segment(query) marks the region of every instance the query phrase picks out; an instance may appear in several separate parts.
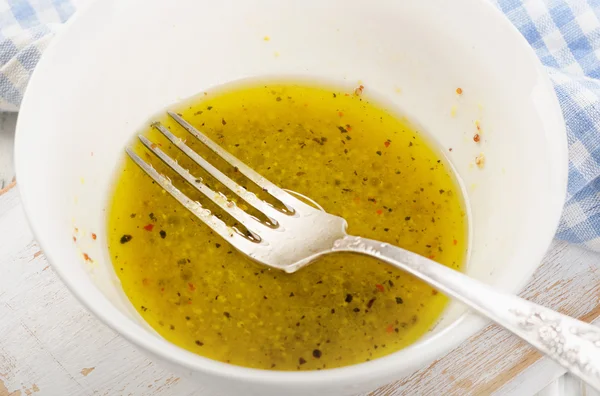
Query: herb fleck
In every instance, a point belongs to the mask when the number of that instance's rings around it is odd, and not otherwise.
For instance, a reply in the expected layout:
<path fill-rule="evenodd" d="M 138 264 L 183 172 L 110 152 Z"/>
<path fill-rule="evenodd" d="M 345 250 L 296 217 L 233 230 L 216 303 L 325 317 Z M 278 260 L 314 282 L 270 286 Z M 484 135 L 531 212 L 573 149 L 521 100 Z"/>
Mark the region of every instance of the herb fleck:
<path fill-rule="evenodd" d="M 376 299 L 377 298 L 373 298 L 369 300 L 367 304 L 367 308 L 370 309 L 373 305 Z"/>

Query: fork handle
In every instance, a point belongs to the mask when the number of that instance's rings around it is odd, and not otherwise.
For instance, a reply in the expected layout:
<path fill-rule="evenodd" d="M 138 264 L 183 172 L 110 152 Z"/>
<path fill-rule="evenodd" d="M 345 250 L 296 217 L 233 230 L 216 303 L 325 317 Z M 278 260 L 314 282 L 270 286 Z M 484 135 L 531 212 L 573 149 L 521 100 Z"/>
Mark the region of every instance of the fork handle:
<path fill-rule="evenodd" d="M 554 360 L 575 375 L 596 389 L 600 391 L 600 328 L 559 313 L 511 294 L 505 293 L 427 258 L 392 245 L 359 237 L 347 236 L 336 241 L 332 250 L 358 253 L 374 257 L 408 272 L 426 282 L 435 288 L 456 299 L 515 334 Z"/>

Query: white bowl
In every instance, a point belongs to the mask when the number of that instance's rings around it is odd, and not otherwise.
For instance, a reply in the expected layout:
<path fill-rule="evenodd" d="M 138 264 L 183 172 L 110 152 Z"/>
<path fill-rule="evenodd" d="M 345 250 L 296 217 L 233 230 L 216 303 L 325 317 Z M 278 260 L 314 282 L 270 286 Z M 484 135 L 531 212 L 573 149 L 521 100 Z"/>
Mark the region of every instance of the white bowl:
<path fill-rule="evenodd" d="M 353 86 L 359 81 L 420 125 L 444 148 L 453 148 L 447 154 L 467 187 L 472 227 L 472 250 L 467 272 L 471 276 L 513 293 L 525 284 L 541 260 L 553 236 L 562 209 L 567 177 L 567 154 L 564 122 L 551 84 L 525 40 L 487 1 L 473 0 L 370 1 L 358 0 L 218 0 L 107 0 L 95 2 L 75 17 L 47 50 L 33 76 L 23 102 L 17 128 L 16 165 L 22 199 L 33 230 L 53 268 L 86 307 L 108 325 L 147 352 L 224 393 L 252 395 L 338 395 L 369 390 L 408 374 L 448 351 L 486 324 L 457 304 L 451 304 L 436 329 L 417 344 L 386 357 L 350 367 L 314 372 L 280 372 L 249 369 L 217 362 L 188 352 L 162 339 L 145 324 L 126 299 L 111 266 L 105 243 L 105 215 L 109 188 L 126 143 L 148 118 L 165 106 L 222 83 L 253 76 L 290 75 L 329 79 Z M 482 152 L 486 159 L 484 170 L 474 166 L 475 157 Z M 482 143 L 474 143 L 475 123 L 480 122 Z M 84 262 L 82 252 L 89 254 L 95 262 Z M 79 230 L 77 244 L 72 238 L 76 226 Z M 95 241 L 88 237 L 92 231 L 100 237 Z"/>

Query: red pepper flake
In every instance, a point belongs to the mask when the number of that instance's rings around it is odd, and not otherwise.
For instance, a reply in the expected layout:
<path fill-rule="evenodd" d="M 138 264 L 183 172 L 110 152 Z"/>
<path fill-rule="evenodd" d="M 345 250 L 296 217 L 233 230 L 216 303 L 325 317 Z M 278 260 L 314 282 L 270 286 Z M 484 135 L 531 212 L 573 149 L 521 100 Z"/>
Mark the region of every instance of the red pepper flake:
<path fill-rule="evenodd" d="M 457 245 L 458 242 L 455 238 L 453 241 L 453 245 Z"/>
<path fill-rule="evenodd" d="M 344 114 L 342 113 L 344 112 L 339 111 L 338 114 L 341 118 Z"/>
<path fill-rule="evenodd" d="M 346 125 L 346 129 L 347 131 L 351 131 L 352 129 L 351 125 L 347 124 Z"/>
<path fill-rule="evenodd" d="M 194 284 L 192 283 L 188 283 L 188 288 L 189 286 L 190 291 L 192 291 L 192 292 L 196 290 L 196 288 Z"/>
<path fill-rule="evenodd" d="M 146 278 L 145 277 L 142 281 L 142 283 L 144 286 L 148 286 L 150 284 L 150 280 Z"/>
<path fill-rule="evenodd" d="M 362 95 L 364 88 L 364 86 L 363 85 L 359 85 L 359 87 L 357 87 L 354 91 L 354 93 L 357 97 L 358 96 Z"/>
<path fill-rule="evenodd" d="M 394 330 L 393 324 L 389 324 L 386 328 L 386 333 L 388 333 L 388 334 L 393 332 Z"/>
<path fill-rule="evenodd" d="M 389 140 L 385 142 L 384 141 L 384 145 L 386 148 L 390 146 L 391 142 Z"/>
<path fill-rule="evenodd" d="M 456 89 L 456 93 L 459 95 L 461 95 L 463 92 L 462 87 L 461 89 L 460 87 Z"/>
<path fill-rule="evenodd" d="M 383 210 L 381 209 L 379 209 L 375 212 L 379 215 L 381 215 L 383 212 Z"/>
<path fill-rule="evenodd" d="M 73 241 L 76 242 L 77 240 L 75 236 L 73 236 Z"/>
<path fill-rule="evenodd" d="M 385 291 L 384 286 L 380 284 L 377 284 L 375 285 L 378 290 L 378 291 L 383 292 Z"/>
<path fill-rule="evenodd" d="M 428 258 L 433 260 L 433 258 L 434 260 L 436 256 L 434 255 L 429 255 Z"/>
<path fill-rule="evenodd" d="M 157 148 L 157 144 L 153 143 L 151 145 L 151 149 L 156 149 Z"/>
<path fill-rule="evenodd" d="M 165 288 L 163 288 L 165 287 L 161 288 L 161 292 L 164 292 Z"/>
<path fill-rule="evenodd" d="M 92 233 L 91 236 L 93 240 L 96 240 L 97 239 L 97 235 L 94 233 Z"/>
<path fill-rule="evenodd" d="M 191 299 L 190 301 L 189 299 L 188 304 L 191 305 L 192 303 Z"/>
<path fill-rule="evenodd" d="M 151 223 L 143 227 L 146 231 L 152 231 L 154 226 L 155 225 Z"/>
<path fill-rule="evenodd" d="M 83 253 L 84 260 L 87 261 L 93 262 L 93 261 L 87 253 Z"/>
<path fill-rule="evenodd" d="M 437 295 L 438 293 L 439 292 L 435 289 L 432 289 L 432 295 Z"/>
<path fill-rule="evenodd" d="M 473 137 L 474 142 L 480 142 L 480 136 L 479 134 L 475 134 Z"/>

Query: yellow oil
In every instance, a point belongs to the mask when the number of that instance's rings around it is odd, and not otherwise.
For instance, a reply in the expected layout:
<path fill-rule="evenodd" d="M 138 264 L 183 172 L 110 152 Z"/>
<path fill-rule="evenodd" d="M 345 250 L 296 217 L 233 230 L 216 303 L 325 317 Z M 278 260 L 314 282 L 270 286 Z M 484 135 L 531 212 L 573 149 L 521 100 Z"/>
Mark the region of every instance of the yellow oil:
<path fill-rule="evenodd" d="M 371 258 L 347 254 L 330 255 L 293 274 L 272 270 L 246 259 L 174 200 L 127 158 L 118 176 L 110 208 L 108 223 L 109 248 L 114 267 L 128 298 L 145 320 L 166 339 L 197 354 L 236 365 L 272 370 L 308 370 L 332 368 L 363 362 L 388 355 L 414 342 L 432 327 L 448 302 L 447 297 L 409 275 Z M 393 115 L 361 94 L 290 82 L 241 85 L 205 94 L 177 110 L 192 124 L 275 184 L 311 197 L 327 211 L 347 219 L 349 233 L 390 243 L 429 257 L 458 270 L 465 259 L 467 230 L 460 191 L 439 152 L 405 121 Z M 252 189 L 239 173 L 219 160 L 168 117 L 160 119 L 170 130 L 233 178 Z M 226 192 L 150 127 L 143 133 L 214 188 Z M 136 142 L 136 150 L 184 191 L 218 213 L 203 197 L 191 190 Z"/>

